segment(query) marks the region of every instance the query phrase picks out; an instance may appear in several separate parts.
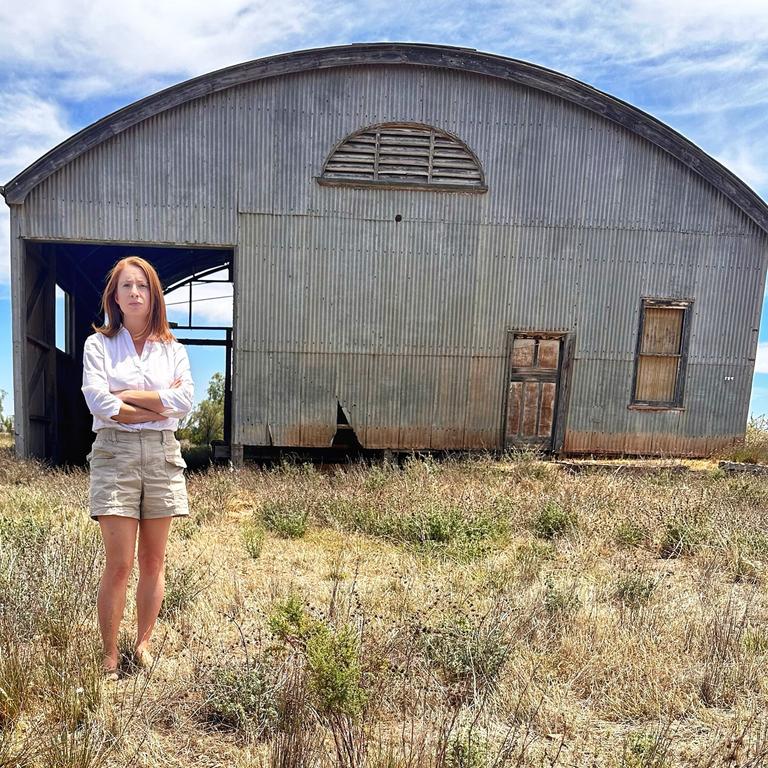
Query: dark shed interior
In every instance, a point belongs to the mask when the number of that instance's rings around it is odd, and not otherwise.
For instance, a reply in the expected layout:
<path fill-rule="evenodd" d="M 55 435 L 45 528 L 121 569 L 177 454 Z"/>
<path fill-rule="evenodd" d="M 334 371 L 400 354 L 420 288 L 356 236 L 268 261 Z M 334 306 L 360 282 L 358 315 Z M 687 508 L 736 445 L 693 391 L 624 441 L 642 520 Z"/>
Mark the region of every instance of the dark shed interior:
<path fill-rule="evenodd" d="M 83 464 L 92 441 L 91 418 L 80 389 L 82 382 L 82 353 L 85 340 L 93 331 L 91 323 L 101 324 L 100 301 L 107 273 L 118 260 L 131 254 L 147 259 L 155 267 L 165 290 L 199 274 L 228 265 L 232 279 L 232 249 L 153 247 L 143 245 L 24 241 L 24 263 L 26 294 L 27 350 L 24 380 L 29 406 L 30 434 L 30 454 L 47 459 L 56 464 Z M 55 298 L 57 284 L 65 293 L 64 350 L 57 348 Z M 230 407 L 231 383 L 228 365 L 225 372 L 228 414 Z M 231 348 L 231 334 L 227 333 L 227 341 L 219 342 Z"/>

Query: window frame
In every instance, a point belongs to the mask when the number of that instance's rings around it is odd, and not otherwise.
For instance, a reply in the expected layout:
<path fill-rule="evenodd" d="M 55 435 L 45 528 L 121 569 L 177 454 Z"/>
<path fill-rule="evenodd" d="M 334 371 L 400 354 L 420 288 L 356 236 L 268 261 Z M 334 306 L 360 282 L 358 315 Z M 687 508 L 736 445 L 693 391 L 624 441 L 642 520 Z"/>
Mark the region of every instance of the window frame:
<path fill-rule="evenodd" d="M 693 300 L 663 299 L 643 297 L 640 304 L 640 318 L 636 343 L 634 367 L 631 392 L 630 409 L 646 410 L 684 410 L 683 403 L 689 345 Z M 638 374 L 646 317 L 646 309 L 674 309 L 683 311 L 681 334 L 680 349 L 676 374 L 674 397 L 672 401 L 652 401 L 637 399 Z M 661 355 L 661 357 L 673 357 L 670 355 Z"/>

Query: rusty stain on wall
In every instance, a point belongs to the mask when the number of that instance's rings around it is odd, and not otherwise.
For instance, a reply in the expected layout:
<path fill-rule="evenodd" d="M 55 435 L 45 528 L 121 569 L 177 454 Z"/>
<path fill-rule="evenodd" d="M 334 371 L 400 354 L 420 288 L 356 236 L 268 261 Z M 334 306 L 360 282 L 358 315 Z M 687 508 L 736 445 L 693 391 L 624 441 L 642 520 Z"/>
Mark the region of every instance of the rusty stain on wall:
<path fill-rule="evenodd" d="M 634 434 L 590 432 L 566 432 L 564 449 L 566 453 L 629 455 L 706 457 L 731 447 L 744 438 L 738 435 L 706 436 L 693 437 L 666 433 L 642 433 Z"/>

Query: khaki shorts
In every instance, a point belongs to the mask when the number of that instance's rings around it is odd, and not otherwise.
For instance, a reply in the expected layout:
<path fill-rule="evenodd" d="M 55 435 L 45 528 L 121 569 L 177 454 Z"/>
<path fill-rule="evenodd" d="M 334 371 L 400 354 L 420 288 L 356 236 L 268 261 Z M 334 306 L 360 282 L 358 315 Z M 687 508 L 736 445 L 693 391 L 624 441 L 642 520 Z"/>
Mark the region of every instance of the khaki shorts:
<path fill-rule="evenodd" d="M 131 432 L 110 428 L 97 430 L 91 452 L 87 456 L 90 466 L 89 512 L 92 520 L 101 515 L 115 515 L 143 519 L 184 516 L 189 514 L 187 493 L 184 472 L 186 464 L 181 455 L 180 444 L 172 431 L 143 430 Z"/>

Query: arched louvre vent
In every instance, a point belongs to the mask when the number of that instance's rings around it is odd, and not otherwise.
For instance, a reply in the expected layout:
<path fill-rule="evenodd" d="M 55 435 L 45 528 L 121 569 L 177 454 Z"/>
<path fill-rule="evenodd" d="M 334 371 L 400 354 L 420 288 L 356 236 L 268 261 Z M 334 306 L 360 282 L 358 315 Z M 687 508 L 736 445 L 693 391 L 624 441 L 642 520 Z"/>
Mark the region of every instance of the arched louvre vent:
<path fill-rule="evenodd" d="M 468 147 L 455 137 L 427 125 L 398 123 L 372 126 L 349 136 L 338 145 L 327 159 L 319 182 L 324 184 L 362 186 L 391 186 L 424 189 L 450 189 L 470 191 L 486 191 L 484 176 L 478 160 Z"/>

